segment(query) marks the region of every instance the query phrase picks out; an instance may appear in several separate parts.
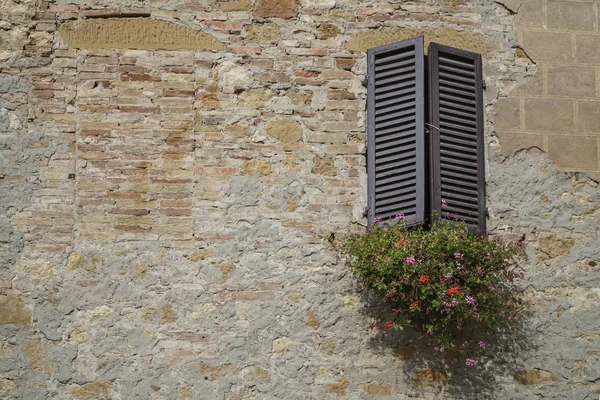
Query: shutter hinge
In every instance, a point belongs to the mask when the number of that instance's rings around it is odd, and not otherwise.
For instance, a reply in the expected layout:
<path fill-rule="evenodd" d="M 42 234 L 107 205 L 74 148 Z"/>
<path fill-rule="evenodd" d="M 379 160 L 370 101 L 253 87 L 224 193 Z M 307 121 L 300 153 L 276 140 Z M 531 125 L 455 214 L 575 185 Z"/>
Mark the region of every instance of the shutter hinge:
<path fill-rule="evenodd" d="M 489 215 L 489 211 L 487 207 L 485 207 L 485 214 L 486 218 L 489 218 L 490 214 Z"/>
<path fill-rule="evenodd" d="M 365 218 L 367 218 L 369 213 L 370 209 L 369 207 L 365 207 L 363 210 L 363 215 L 361 215 Z"/>
<path fill-rule="evenodd" d="M 482 86 L 483 90 L 487 90 L 487 85 L 485 81 L 486 80 L 482 80 Z"/>

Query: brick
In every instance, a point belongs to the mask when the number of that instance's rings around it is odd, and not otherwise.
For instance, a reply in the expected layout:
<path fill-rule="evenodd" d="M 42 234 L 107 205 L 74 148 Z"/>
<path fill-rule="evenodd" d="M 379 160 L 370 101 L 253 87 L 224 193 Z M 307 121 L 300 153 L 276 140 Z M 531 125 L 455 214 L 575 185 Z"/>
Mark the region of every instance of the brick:
<path fill-rule="evenodd" d="M 512 131 L 520 129 L 520 119 L 521 115 L 520 108 L 520 99 L 516 98 L 503 98 L 497 101 L 496 108 L 495 125 L 498 130 L 510 130 Z"/>
<path fill-rule="evenodd" d="M 316 56 L 320 57 L 328 55 L 328 53 L 327 49 L 315 48 L 289 48 L 285 50 L 287 54 L 305 56 Z"/>
<path fill-rule="evenodd" d="M 595 14 L 594 5 L 591 3 L 571 2 L 557 1 L 549 1 L 547 4 L 547 26 L 551 29 L 578 30 L 594 30 L 595 18 L 596 18 Z"/>
<path fill-rule="evenodd" d="M 572 101 L 562 100 L 536 99 L 525 99 L 525 131 L 536 131 L 557 132 L 566 133 L 573 132 L 574 118 L 574 110 Z"/>
<path fill-rule="evenodd" d="M 544 15 L 543 0 L 528 0 L 524 1 L 518 0 L 519 4 L 509 4 L 514 1 L 505 1 L 505 4 L 512 9 L 518 10 L 515 19 L 517 28 L 529 27 L 542 28 L 544 25 Z"/>
<path fill-rule="evenodd" d="M 559 168 L 578 171 L 583 170 L 598 170 L 599 165 L 598 160 L 598 139 L 595 137 L 576 137 L 548 136 L 548 152 Z"/>
<path fill-rule="evenodd" d="M 523 43 L 523 47 L 529 56 L 537 63 L 543 62 L 554 63 L 566 63 L 571 62 L 573 54 L 570 34 L 566 33 L 540 32 L 528 32 L 526 31 L 522 33 Z"/>
<path fill-rule="evenodd" d="M 578 104 L 578 121 L 577 130 L 584 133 L 592 133 L 600 136 L 600 102 L 584 101 L 580 101 Z"/>
<path fill-rule="evenodd" d="M 498 132 L 499 138 L 502 149 L 501 154 L 507 156 L 521 149 L 528 149 L 534 147 L 544 151 L 544 135 L 537 134 L 515 133 Z"/>
<path fill-rule="evenodd" d="M 550 66 L 547 66 L 548 70 L 548 95 L 582 97 L 594 97 L 596 93 L 596 73 L 595 68 L 589 67 Z"/>

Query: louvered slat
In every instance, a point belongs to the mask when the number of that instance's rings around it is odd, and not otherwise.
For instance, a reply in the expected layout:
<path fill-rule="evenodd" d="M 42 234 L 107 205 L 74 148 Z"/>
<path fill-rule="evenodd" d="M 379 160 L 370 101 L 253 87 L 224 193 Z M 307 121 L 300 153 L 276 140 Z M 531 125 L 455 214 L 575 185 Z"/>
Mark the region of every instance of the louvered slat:
<path fill-rule="evenodd" d="M 440 129 L 433 129 L 431 142 L 433 186 L 431 209 L 441 218 L 462 220 L 483 234 L 486 230 L 484 156 L 483 115 L 483 89 L 481 63 L 481 55 L 433 43 L 429 47 L 430 103 L 430 116 L 431 124 Z M 442 200 L 446 203 L 447 207 L 442 207 Z"/>
<path fill-rule="evenodd" d="M 368 177 L 369 227 L 373 224 L 375 217 L 393 223 L 395 214 L 404 213 L 409 224 L 419 224 L 424 221 L 425 207 L 425 158 L 424 115 L 425 106 L 424 53 L 424 41 L 422 37 L 416 38 L 368 50 Z"/>

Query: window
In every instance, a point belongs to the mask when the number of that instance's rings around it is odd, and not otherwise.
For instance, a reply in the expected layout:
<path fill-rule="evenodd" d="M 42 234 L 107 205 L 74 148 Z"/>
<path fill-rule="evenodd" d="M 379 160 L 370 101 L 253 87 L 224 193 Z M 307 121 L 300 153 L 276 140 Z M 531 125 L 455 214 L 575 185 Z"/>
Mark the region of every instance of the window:
<path fill-rule="evenodd" d="M 424 38 L 420 37 L 368 50 L 368 96 L 367 100 L 368 128 L 368 161 L 368 218 L 370 227 L 376 219 L 393 222 L 396 215 L 402 213 L 411 225 L 422 224 L 431 217 L 462 220 L 484 234 L 486 230 L 484 156 L 483 88 L 481 55 L 433 43 L 429 45 L 427 57 L 424 53 Z"/>

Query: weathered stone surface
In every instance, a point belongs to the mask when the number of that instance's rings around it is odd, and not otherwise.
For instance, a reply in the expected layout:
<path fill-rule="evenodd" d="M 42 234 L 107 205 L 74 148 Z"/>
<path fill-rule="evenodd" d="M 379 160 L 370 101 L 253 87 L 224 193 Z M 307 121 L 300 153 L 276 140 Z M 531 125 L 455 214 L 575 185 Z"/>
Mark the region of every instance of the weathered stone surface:
<path fill-rule="evenodd" d="M 280 40 L 280 29 L 278 25 L 274 23 L 267 23 L 260 25 L 252 25 L 246 28 L 246 40 L 251 42 L 262 43 L 267 43 L 278 44 Z"/>
<path fill-rule="evenodd" d="M 337 168 L 335 168 L 334 161 L 331 157 L 316 157 L 314 161 L 313 167 L 311 172 L 314 174 L 330 176 L 334 176 L 337 175 Z"/>
<path fill-rule="evenodd" d="M 590 170 L 597 170 L 599 165 L 598 150 L 598 139 L 595 137 L 548 136 L 548 152 L 559 167 L 565 169 L 573 171 Z"/>
<path fill-rule="evenodd" d="M 372 382 L 365 385 L 365 392 L 368 394 L 372 395 L 387 396 L 391 396 L 393 391 L 393 389 L 391 385 L 380 384 L 375 382 Z"/>
<path fill-rule="evenodd" d="M 318 39 L 324 40 L 336 37 L 337 36 L 341 33 L 341 31 L 336 25 L 332 24 L 324 24 L 320 25 L 317 31 L 317 35 Z"/>
<path fill-rule="evenodd" d="M 594 68 L 586 67 L 554 66 L 547 66 L 548 80 L 548 95 L 568 97 L 595 97 L 596 93 L 596 73 Z"/>
<path fill-rule="evenodd" d="M 553 234 L 542 234 L 539 239 L 538 244 L 538 251 L 544 254 L 538 254 L 538 257 L 543 258 L 554 258 L 569 255 L 575 243 L 575 240 L 569 236 Z"/>
<path fill-rule="evenodd" d="M 147 18 L 106 18 L 102 19 L 91 19 L 75 22 L 66 22 L 61 25 L 59 31 L 62 38 L 67 45 L 74 48 L 91 49 L 137 49 L 160 50 L 221 50 L 225 48 L 224 44 L 209 34 L 191 29 L 182 25 L 164 21 Z"/>
<path fill-rule="evenodd" d="M 247 161 L 244 165 L 244 170 L 247 174 L 254 175 L 263 175 L 263 176 L 271 174 L 271 162 L 264 160 L 260 160 L 254 159 L 256 160 L 251 160 Z"/>
<path fill-rule="evenodd" d="M 594 7 L 592 3 L 560 2 L 550 2 L 547 6 L 547 20 L 548 28 L 552 29 L 571 30 L 593 30 L 595 22 L 594 11 Z"/>
<path fill-rule="evenodd" d="M 269 18 L 271 17 L 288 19 L 296 16 L 298 7 L 298 0 L 257 0 L 253 10 L 253 14 L 258 17 Z"/>
<path fill-rule="evenodd" d="M 412 381 L 419 385 L 427 385 L 443 383 L 448 381 L 447 375 L 444 371 L 427 368 L 427 369 L 416 370 L 412 376 Z"/>
<path fill-rule="evenodd" d="M 24 305 L 18 297 L 10 296 L 0 295 L 0 325 L 4 324 L 23 325 L 31 325 L 32 319 L 32 313 L 30 309 Z"/>
<path fill-rule="evenodd" d="M 424 36 L 426 49 L 430 42 L 434 42 L 475 52 L 485 54 L 489 54 L 496 50 L 498 45 L 485 36 L 468 31 L 459 31 L 452 28 L 443 27 L 441 28 L 385 28 L 360 32 L 353 35 L 346 45 L 346 49 L 351 51 L 362 52 L 378 46 L 419 36 Z"/>
<path fill-rule="evenodd" d="M 111 382 L 103 381 L 97 381 L 93 382 L 89 382 L 82 385 L 73 389 L 72 394 L 76 399 L 91 400 L 99 400 L 110 399 L 110 395 L 112 387 L 113 386 Z"/>
<path fill-rule="evenodd" d="M 245 91 L 239 95 L 239 103 L 240 107 L 245 107 L 254 109 L 258 109 L 264 107 L 267 102 L 277 94 L 272 90 L 264 88 L 256 88 Z"/>
<path fill-rule="evenodd" d="M 236 270 L 236 268 L 234 264 L 230 262 L 223 262 L 217 265 L 221 272 L 221 280 L 222 282 L 226 282 L 230 277 L 232 273 Z"/>
<path fill-rule="evenodd" d="M 565 63 L 570 61 L 572 54 L 572 45 L 570 35 L 566 33 L 550 32 L 531 32 L 527 31 L 522 33 L 523 41 L 522 46 L 530 57 L 537 63 L 546 62 L 552 63 L 557 62 Z"/>
<path fill-rule="evenodd" d="M 300 106 L 307 106 L 311 105 L 313 96 L 313 92 L 312 91 L 293 88 L 286 91 L 286 96 L 289 97 L 293 104 Z"/>
<path fill-rule="evenodd" d="M 329 394 L 336 395 L 344 396 L 347 395 L 347 390 L 350 385 L 349 381 L 345 379 L 342 379 L 341 381 L 334 383 L 330 383 L 325 385 L 326 389 Z"/>
<path fill-rule="evenodd" d="M 598 183 L 582 173 L 558 173 L 553 158 L 565 170 L 599 171 L 596 89 L 589 71 L 597 70 L 596 31 L 545 27 L 548 7 L 588 8 L 592 1 L 504 0 L 511 12 L 495 1 L 432 0 L 427 2 L 299 0 L 288 20 L 252 15 L 264 2 L 242 0 L 197 2 L 166 0 L 115 4 L 102 0 L 91 8 L 82 2 L 0 1 L 0 127 L 4 130 L 0 144 L 0 292 L 22 300 L 14 307 L 25 314 L 24 325 L 0 324 L 0 378 L 12 382 L 0 397 L 39 400 L 62 398 L 152 399 L 157 398 L 241 399 L 374 398 L 472 399 L 553 398 L 597 398 L 599 296 Z M 365 48 L 421 33 L 438 42 L 484 52 L 486 173 L 489 234 L 511 241 L 526 234 L 528 260 L 524 260 L 525 336 L 487 351 L 472 370 L 427 351 L 403 332 L 394 338 L 368 329 L 372 316 L 335 247 L 323 238 L 364 232 L 366 199 L 365 137 L 366 59 L 364 52 L 339 49 L 361 37 L 378 39 L 359 43 Z M 223 51 L 181 50 L 68 48 L 55 30 L 61 21 L 99 24 L 137 12 L 178 29 L 166 36 L 169 45 L 197 43 L 177 30 L 201 30 L 217 37 Z M 515 365 L 539 366 L 559 380 L 524 386 L 513 379 Z M 36 268 L 16 270 L 20 259 L 45 260 L 54 266 L 51 281 L 30 279 Z M 291 122 L 291 134 L 281 140 L 266 133 L 271 121 Z M 536 59 L 528 45 L 535 37 L 552 56 Z M 426 367 L 446 372 L 447 381 L 430 371 L 418 385 L 411 377 Z M 247 162 L 255 160 L 271 162 L 271 173 L 261 176 L 262 165 Z M 547 234 L 575 241 L 547 245 Z M 141 40 L 136 31 L 122 41 Z M 396 32 L 379 39 L 375 32 Z"/>
<path fill-rule="evenodd" d="M 23 273 L 29 278 L 35 280 L 50 280 L 54 275 L 54 267 L 49 261 L 40 258 L 36 259 L 21 258 L 15 266 L 15 270 Z"/>
<path fill-rule="evenodd" d="M 564 132 L 572 132 L 574 121 L 574 111 L 573 102 L 568 100 L 540 99 L 526 99 L 524 103 L 525 117 L 525 131 Z"/>
<path fill-rule="evenodd" d="M 309 312 L 309 313 L 306 314 L 306 325 L 310 327 L 315 330 L 317 330 L 319 328 L 320 324 L 319 318 L 315 315 L 314 314 Z"/>
<path fill-rule="evenodd" d="M 269 135 L 275 138 L 284 143 L 292 143 L 300 141 L 302 138 L 302 128 L 299 122 L 291 120 L 270 120 L 266 125 L 266 130 Z"/>
<path fill-rule="evenodd" d="M 214 8 L 229 12 L 234 11 L 248 11 L 252 8 L 251 0 L 231 0 L 229 1 L 219 1 L 213 4 Z"/>
<path fill-rule="evenodd" d="M 532 385 L 553 382 L 559 379 L 557 377 L 545 371 L 537 370 L 526 370 L 522 371 L 518 371 L 514 377 L 517 382 L 523 385 Z"/>
<path fill-rule="evenodd" d="M 0 381 L 0 394 L 7 395 L 9 395 L 14 392 L 16 388 L 16 384 L 11 380 L 3 378 L 1 378 Z"/>
<path fill-rule="evenodd" d="M 74 270 L 83 267 L 83 266 L 85 262 L 85 257 L 83 253 L 79 252 L 74 252 L 69 255 L 67 262 L 67 266 L 70 270 Z"/>

